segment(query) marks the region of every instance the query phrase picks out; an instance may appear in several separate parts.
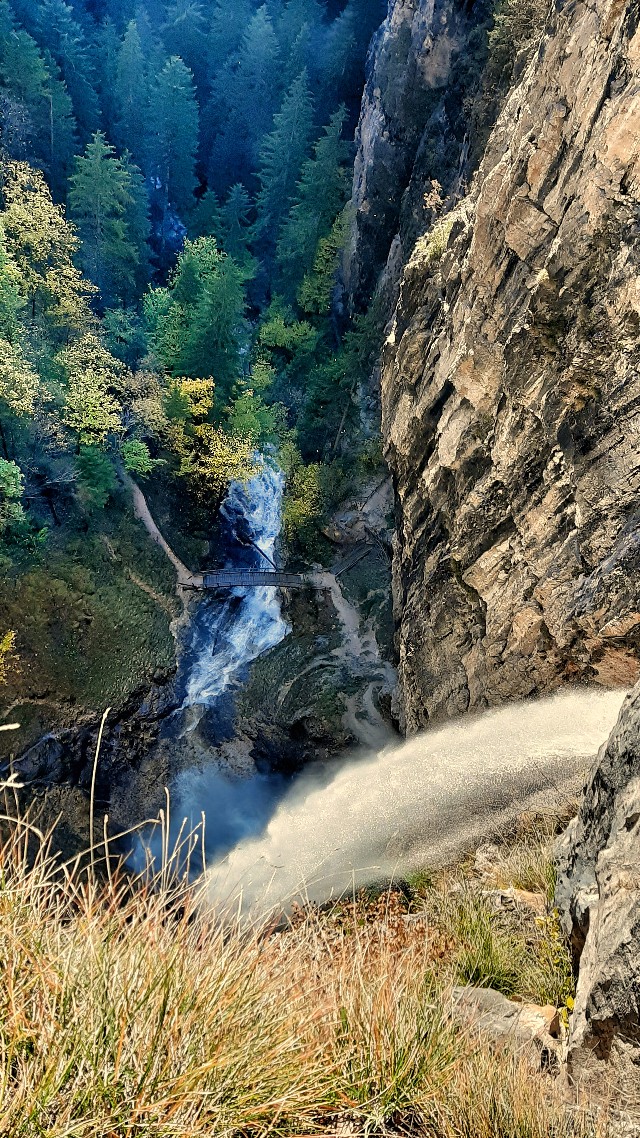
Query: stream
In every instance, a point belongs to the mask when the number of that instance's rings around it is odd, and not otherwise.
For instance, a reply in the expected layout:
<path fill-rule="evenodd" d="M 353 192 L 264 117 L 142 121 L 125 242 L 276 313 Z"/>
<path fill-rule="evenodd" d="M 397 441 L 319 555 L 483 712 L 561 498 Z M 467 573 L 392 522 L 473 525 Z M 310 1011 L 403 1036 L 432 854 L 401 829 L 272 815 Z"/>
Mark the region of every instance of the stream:
<path fill-rule="evenodd" d="M 256 768 L 249 749 L 235 731 L 236 701 L 249 677 L 252 663 L 282 642 L 292 631 L 282 612 L 282 596 L 279 590 L 267 586 L 215 592 L 199 603 L 192 619 L 190 641 L 181 666 L 180 705 L 164 728 L 164 746 L 174 759 L 170 792 L 170 846 L 183 833 L 204 824 L 206 863 L 225 856 L 239 843 L 263 832 L 292 779 Z M 375 705 L 375 691 L 394 687 L 395 670 L 381 658 L 373 632 L 360 627 L 360 614 L 344 595 L 337 579 L 329 573 L 318 573 L 315 584 L 330 596 L 341 630 L 342 644 L 327 655 L 319 655 L 310 668 L 346 668 L 350 676 L 363 676 L 364 712 L 357 714 L 355 697 L 345 695 L 345 725 L 360 745 L 371 748 L 386 743 L 393 734 Z M 282 472 L 266 458 L 259 473 L 247 483 L 233 483 L 221 511 L 221 536 L 225 568 L 265 568 L 277 562 L 285 479 Z M 150 842 L 154 854 L 157 842 Z"/>
<path fill-rule="evenodd" d="M 515 704 L 439 727 L 400 744 L 376 707 L 375 692 L 393 685 L 394 669 L 381 658 L 376 639 L 331 572 L 318 572 L 315 585 L 329 594 L 341 631 L 341 645 L 306 668 L 337 667 L 361 679 L 363 696 L 357 714 L 355 700 L 345 696 L 345 718 L 360 746 L 336 760 L 313 763 L 293 779 L 259 770 L 235 733 L 235 701 L 249 678 L 251 665 L 293 632 L 283 615 L 281 594 L 276 588 L 239 588 L 214 594 L 198 605 L 191 627 L 191 641 L 182 666 L 181 706 L 172 714 L 169 744 L 181 759 L 172 781 L 169 849 L 188 832 L 200 832 L 190 863 L 195 873 L 207 868 L 209 895 L 213 904 L 262 910 L 305 895 L 319 900 L 375 878 L 388 878 L 423 864 L 443 864 L 513 822 L 524 809 L 555 809 L 578 791 L 588 766 L 615 722 L 624 693 L 575 687 L 548 699 Z M 284 484 L 282 472 L 266 460 L 259 474 L 246 484 L 233 484 L 222 510 L 225 567 L 258 567 L 277 562 Z M 147 843 L 154 860 L 161 856 L 161 836 L 156 833 Z"/>

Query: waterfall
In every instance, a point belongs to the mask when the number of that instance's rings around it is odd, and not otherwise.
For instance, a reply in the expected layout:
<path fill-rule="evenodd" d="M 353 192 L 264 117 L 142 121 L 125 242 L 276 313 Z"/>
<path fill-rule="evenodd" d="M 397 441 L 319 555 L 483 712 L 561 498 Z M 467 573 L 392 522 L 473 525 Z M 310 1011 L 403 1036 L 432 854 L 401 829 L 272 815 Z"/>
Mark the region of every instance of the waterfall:
<path fill-rule="evenodd" d="M 234 588 L 225 601 L 205 602 L 195 625 L 192 646 L 193 661 L 187 683 L 184 706 L 198 708 L 209 706 L 228 690 L 242 682 L 249 664 L 282 641 L 289 632 L 289 627 L 282 617 L 280 595 L 277 589 L 266 587 L 254 589 Z M 224 567 L 264 567 L 274 560 L 281 527 L 284 476 L 281 470 L 264 461 L 259 473 L 247 483 L 233 483 L 222 509 L 227 545 L 231 551 Z M 267 556 L 262 558 L 258 548 Z"/>
<path fill-rule="evenodd" d="M 206 816 L 207 855 L 225 853 L 243 838 L 262 832 L 285 785 L 283 778 L 257 772 L 250 758 L 235 741 L 234 700 L 248 676 L 250 664 L 289 635 L 290 627 L 282 616 L 280 591 L 272 587 L 247 588 L 238 587 L 202 601 L 194 617 L 191 641 L 186 657 L 182 704 L 173 716 L 164 739 L 164 746 L 171 753 L 173 770 L 179 771 L 172 780 L 170 846 L 179 834 L 184 817 L 190 829 Z M 275 560 L 281 525 L 285 479 L 282 471 L 265 459 L 257 475 L 245 483 L 232 483 L 222 510 L 222 539 L 226 567 L 262 567 Z M 157 832 L 143 840 L 154 856 L 162 856 Z M 132 857 L 139 868 L 145 857 L 139 848 Z"/>
<path fill-rule="evenodd" d="M 564 807 L 568 799 L 579 792 L 585 773 L 615 724 L 625 693 L 575 687 L 543 700 L 512 705 L 477 716 L 468 716 L 375 754 L 349 759 L 324 770 L 310 769 L 286 791 L 262 836 L 244 839 L 209 872 L 209 893 L 213 905 L 237 904 L 240 898 L 251 910 L 280 906 L 303 895 L 321 901 L 356 884 L 387 878 L 418 867 L 445 865 L 512 824 L 527 809 L 553 810 Z"/>

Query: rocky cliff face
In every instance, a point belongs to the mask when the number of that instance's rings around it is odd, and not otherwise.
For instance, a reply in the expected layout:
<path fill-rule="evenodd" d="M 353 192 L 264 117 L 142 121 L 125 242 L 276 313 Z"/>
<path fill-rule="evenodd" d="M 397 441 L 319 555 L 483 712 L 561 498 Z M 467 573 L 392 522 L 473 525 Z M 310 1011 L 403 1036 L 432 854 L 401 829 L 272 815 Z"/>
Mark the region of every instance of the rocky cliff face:
<path fill-rule="evenodd" d="M 563 838 L 559 854 L 557 900 L 567 933 L 572 939 L 579 975 L 568 1053 L 568 1073 L 573 1084 L 584 1092 L 612 1095 L 616 1107 L 640 1108 L 640 1072 L 637 1061 L 640 1038 L 640 961 L 637 950 L 640 933 L 640 749 L 640 684 L 624 705 L 618 724 L 598 760 L 583 797 L 580 812 Z"/>
<path fill-rule="evenodd" d="M 486 18 L 485 0 L 461 4 L 460 0 L 391 0 L 388 15 L 372 44 L 358 134 L 352 203 L 353 221 L 342 274 L 347 303 L 352 310 L 367 306 L 383 268 L 387 267 L 386 281 L 391 294 L 418 235 L 432 219 L 433 211 L 424 196 L 436 176 L 446 195 L 461 183 L 468 149 L 462 105 L 468 89 L 477 78 L 470 48 L 477 29 Z"/>
<path fill-rule="evenodd" d="M 400 297 L 384 352 L 382 382 L 384 440 L 397 491 L 398 521 L 394 589 L 398 617 L 402 719 L 408 733 L 424 727 L 431 719 L 552 689 L 563 682 L 585 680 L 606 685 L 631 685 L 640 675 L 640 377 L 638 371 L 640 319 L 640 42 L 637 2 L 587 0 L 555 4 L 538 51 L 503 108 L 468 196 L 417 243 L 403 275 Z M 372 167 L 386 146 L 385 119 L 374 90 L 360 158 L 361 234 L 375 214 Z M 392 4 L 389 27 L 397 20 L 424 45 L 422 58 L 427 71 L 433 62 L 431 31 L 419 19 L 426 6 Z M 453 26 L 442 56 L 449 58 L 459 40 Z"/>

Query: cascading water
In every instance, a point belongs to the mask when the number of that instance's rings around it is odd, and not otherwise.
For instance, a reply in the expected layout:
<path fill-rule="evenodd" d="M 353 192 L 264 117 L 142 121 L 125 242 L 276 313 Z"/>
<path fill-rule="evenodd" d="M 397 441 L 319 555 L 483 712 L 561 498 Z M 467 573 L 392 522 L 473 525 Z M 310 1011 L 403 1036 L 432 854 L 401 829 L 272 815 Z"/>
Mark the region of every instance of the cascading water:
<path fill-rule="evenodd" d="M 185 817 L 190 828 L 206 816 L 207 853 L 210 857 L 228 850 L 243 837 L 262 831 L 285 784 L 282 778 L 257 772 L 251 760 L 234 737 L 234 703 L 253 662 L 284 639 L 291 629 L 282 616 L 280 593 L 272 587 L 250 588 L 238 587 L 202 602 L 194 618 L 192 640 L 187 654 L 182 703 L 165 735 L 165 747 L 182 768 L 172 781 L 172 836 L 176 835 Z M 226 551 L 225 568 L 264 568 L 274 561 L 282 522 L 283 472 L 266 460 L 257 475 L 246 483 L 233 483 L 222 509 L 222 540 Z"/>
<path fill-rule="evenodd" d="M 290 629 L 282 617 L 279 591 L 272 587 L 250 589 L 235 588 L 224 603 L 210 602 L 203 605 L 195 628 L 192 646 L 193 662 L 187 684 L 184 706 L 199 709 L 209 706 L 230 688 L 242 681 L 249 664 L 285 638 Z M 268 567 L 275 557 L 277 540 L 281 531 L 284 475 L 278 468 L 264 463 L 259 474 L 247 483 L 233 483 L 221 512 L 227 528 L 226 542 L 232 551 L 224 567 Z"/>
<path fill-rule="evenodd" d="M 523 810 L 560 807 L 580 789 L 583 775 L 616 721 L 625 693 L 575 687 L 548 699 L 513 705 L 475 717 L 467 717 L 375 754 L 347 761 L 324 771 L 310 770 L 286 791 L 262 836 L 243 841 L 208 873 L 210 902 L 220 906 L 242 903 L 258 912 L 303 896 L 323 900 L 352 886 L 422 866 L 445 864 L 512 823 Z"/>
<path fill-rule="evenodd" d="M 622 693 L 575 688 L 546 700 L 514 705 L 429 732 L 400 746 L 386 743 L 384 724 L 372 715 L 360 739 L 369 751 L 340 762 L 308 769 L 294 782 L 256 771 L 249 750 L 243 767 L 234 724 L 235 696 L 248 677 L 250 664 L 285 638 L 290 630 L 282 615 L 278 590 L 238 588 L 202 603 L 196 616 L 183 687 L 183 699 L 166 742 L 182 755 L 172 787 L 174 838 L 184 817 L 193 828 L 205 817 L 206 855 L 210 896 L 215 905 L 242 900 L 250 909 L 283 904 L 302 893 L 320 900 L 358 883 L 453 857 L 512 820 L 526 806 L 576 790 L 589 762 L 611 730 L 622 701 Z M 284 475 L 266 462 L 249 484 L 233 484 L 223 510 L 227 567 L 256 567 L 274 559 L 281 522 Z M 343 596 L 334 577 L 319 574 L 319 584 L 330 590 L 344 633 L 343 649 L 353 668 L 370 656 L 380 681 L 386 677 L 374 643 L 360 634 L 358 614 Z"/>

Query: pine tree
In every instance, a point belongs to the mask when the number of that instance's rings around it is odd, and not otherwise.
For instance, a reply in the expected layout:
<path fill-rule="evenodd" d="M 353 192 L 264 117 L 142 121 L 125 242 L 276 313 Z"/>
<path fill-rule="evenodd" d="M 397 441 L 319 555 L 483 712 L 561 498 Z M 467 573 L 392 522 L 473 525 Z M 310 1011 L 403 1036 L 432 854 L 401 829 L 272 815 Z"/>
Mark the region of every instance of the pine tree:
<path fill-rule="evenodd" d="M 145 300 L 145 311 L 151 348 L 162 366 L 172 375 L 199 378 L 214 377 L 222 412 L 240 372 L 240 338 L 246 305 L 244 291 L 245 275 L 232 259 L 218 249 L 215 237 L 205 237 L 186 242 L 169 289 L 154 289 Z"/>
<path fill-rule="evenodd" d="M 46 110 L 45 114 L 46 122 L 43 132 L 42 160 L 54 197 L 59 201 L 65 195 L 68 176 L 77 147 L 77 125 L 73 112 L 72 100 L 55 61 L 47 54 L 46 61 L 49 74 L 45 92 Z"/>
<path fill-rule="evenodd" d="M 269 242 L 274 242 L 293 202 L 301 169 L 307 155 L 313 131 L 313 102 L 309 89 L 307 74 L 303 72 L 293 83 L 283 102 L 282 109 L 275 117 L 273 130 L 265 139 L 261 148 L 259 174 L 260 190 L 257 200 L 258 223 L 263 237 Z"/>
<path fill-rule="evenodd" d="M 10 90 L 27 105 L 33 104 L 43 97 L 45 85 L 48 77 L 42 53 L 33 37 L 17 26 L 10 4 L 5 0 L 0 3 L 0 83 L 3 88 Z"/>
<path fill-rule="evenodd" d="M 336 217 L 344 206 L 348 196 L 349 180 L 346 166 L 350 147 L 341 139 L 347 112 L 342 106 L 333 116 L 314 148 L 313 156 L 304 164 L 296 193 L 296 201 L 281 231 L 276 255 L 283 275 L 287 294 L 294 295 L 303 277 L 312 269 L 319 241 L 329 233 Z"/>
<path fill-rule="evenodd" d="M 232 55 L 238 57 L 245 32 L 254 14 L 252 0 L 234 0 L 233 19 L 229 18 L 228 0 L 215 0 L 211 13 L 209 30 L 205 47 L 209 81 L 212 84 Z"/>
<path fill-rule="evenodd" d="M 351 106 L 359 101 L 362 91 L 364 62 L 371 37 L 385 18 L 386 0 L 348 0 L 347 5 L 328 30 L 325 46 L 324 71 L 324 86 L 327 96 Z"/>
<path fill-rule="evenodd" d="M 290 0 L 283 9 L 277 24 L 277 31 L 282 57 L 286 62 L 284 77 L 287 88 L 294 79 L 306 68 L 308 72 L 315 72 L 318 65 L 324 23 L 325 9 L 319 0 Z"/>
<path fill-rule="evenodd" d="M 250 221 L 250 215 L 252 204 L 250 196 L 245 188 L 241 183 L 237 183 L 231 189 L 220 211 L 220 221 L 219 225 L 220 241 L 225 252 L 239 264 L 253 271 L 254 261 L 249 251 L 249 247 L 255 238 L 255 230 Z"/>
<path fill-rule="evenodd" d="M 135 0 L 105 0 L 105 14 L 107 18 L 111 20 L 119 31 L 122 31 L 134 17 L 135 5 Z"/>
<path fill-rule="evenodd" d="M 249 186 L 257 168 L 259 153 L 264 136 L 271 128 L 281 89 L 280 62 L 277 38 L 266 5 L 262 5 L 251 21 L 243 40 L 237 65 L 224 67 L 213 83 L 212 100 L 226 120 L 226 126 L 213 143 L 208 170 L 208 182 L 219 192 L 225 192 L 239 180 Z"/>
<path fill-rule="evenodd" d="M 68 164 L 74 148 L 75 128 L 69 97 L 54 60 L 46 53 L 42 53 L 33 37 L 17 25 L 9 4 L 4 0 L 0 4 L 0 110 L 4 151 L 12 158 L 34 160 L 45 167 L 55 194 L 62 197 Z"/>
<path fill-rule="evenodd" d="M 126 217 L 129 239 L 136 251 L 134 274 L 135 289 L 128 302 L 134 304 L 148 285 L 151 273 L 149 240 L 150 234 L 149 198 L 144 178 L 141 170 L 131 159 L 130 155 L 125 151 L 122 158 L 122 164 L 129 177 L 129 189 L 131 200 L 127 210 Z"/>
<path fill-rule="evenodd" d="M 203 48 L 206 32 L 206 28 L 202 4 L 195 0 L 176 0 L 168 6 L 166 21 L 162 29 L 163 40 L 168 54 L 179 56 L 191 70 L 196 80 L 196 86 L 200 90 L 205 86 L 207 79 L 207 63 Z"/>
<path fill-rule="evenodd" d="M 73 9 L 63 0 L 41 0 L 38 9 L 39 40 L 45 44 L 60 68 L 70 94 L 81 137 L 85 139 L 99 128 L 100 110 L 97 95 L 97 79 L 88 44 L 81 26 L 74 17 Z"/>
<path fill-rule="evenodd" d="M 105 18 L 95 33 L 95 48 L 94 53 L 99 99 L 101 107 L 105 132 L 109 138 L 115 138 L 115 125 L 117 114 L 115 99 L 117 76 L 118 60 L 121 48 L 121 39 L 115 24 L 111 19 Z"/>
<path fill-rule="evenodd" d="M 152 171 L 162 189 L 163 208 L 165 213 L 170 203 L 183 215 L 187 215 L 195 204 L 193 195 L 197 182 L 195 174 L 195 163 L 198 139 L 198 110 L 194 89 L 192 74 L 180 58 L 171 57 L 158 76 L 152 95 L 152 106 L 154 129 L 152 144 Z"/>
<path fill-rule="evenodd" d="M 84 155 L 76 160 L 75 172 L 70 180 L 69 208 L 82 240 L 80 256 L 84 270 L 99 288 L 104 306 L 110 306 L 118 300 L 126 304 L 136 299 L 138 280 L 137 273 L 145 256 L 145 244 L 148 228 L 144 206 L 144 189 L 139 172 L 117 157 L 114 149 L 98 131 L 87 147 Z"/>
<path fill-rule="evenodd" d="M 188 229 L 189 236 L 192 240 L 198 237 L 218 236 L 220 227 L 220 206 L 217 196 L 213 190 L 208 190 L 198 202 L 190 218 Z"/>
<path fill-rule="evenodd" d="M 132 155 L 135 161 L 144 167 L 147 156 L 147 138 L 149 114 L 149 93 L 144 56 L 137 24 L 134 19 L 128 24 L 117 59 L 116 78 L 113 94 L 115 109 L 114 137 L 121 149 L 127 149 Z"/>
<path fill-rule="evenodd" d="M 12 158 L 25 159 L 30 156 L 39 113 L 44 103 L 47 72 L 42 55 L 35 40 L 25 31 L 18 28 L 9 4 L 4 0 L 0 5 L 0 120 L 2 127 L 2 142 L 5 152 Z"/>

